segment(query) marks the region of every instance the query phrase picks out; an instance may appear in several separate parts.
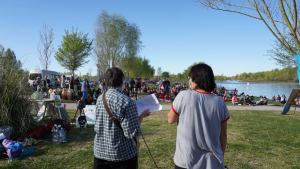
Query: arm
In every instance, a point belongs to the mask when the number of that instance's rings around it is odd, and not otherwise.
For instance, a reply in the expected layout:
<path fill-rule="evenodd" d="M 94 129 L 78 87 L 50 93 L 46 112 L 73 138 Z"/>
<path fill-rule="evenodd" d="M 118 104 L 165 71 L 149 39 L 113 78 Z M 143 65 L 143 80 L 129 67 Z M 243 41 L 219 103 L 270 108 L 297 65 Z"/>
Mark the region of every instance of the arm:
<path fill-rule="evenodd" d="M 226 120 L 222 122 L 221 123 L 221 132 L 220 137 L 221 147 L 224 155 L 225 151 L 227 142 L 227 120 Z"/>
<path fill-rule="evenodd" d="M 173 107 L 168 114 L 168 123 L 172 124 L 178 121 L 179 116 L 178 115 L 174 110 Z"/>
<path fill-rule="evenodd" d="M 176 122 L 178 122 L 180 113 L 181 113 L 181 108 L 183 97 L 183 92 L 180 92 L 176 97 L 174 100 L 173 105 L 172 103 L 171 109 L 168 114 L 168 123 L 172 124 Z"/>
<path fill-rule="evenodd" d="M 132 101 L 125 107 L 122 114 L 124 115 L 120 121 L 122 129 L 123 129 L 124 136 L 129 139 L 131 139 L 137 136 L 138 136 L 139 132 L 140 132 L 140 128 L 139 119 L 136 106 L 134 102 Z"/>
<path fill-rule="evenodd" d="M 148 109 L 143 112 L 142 113 L 139 117 L 139 123 L 141 126 L 141 124 L 143 120 L 143 118 L 147 117 L 151 114 L 150 113 L 149 109 Z"/>

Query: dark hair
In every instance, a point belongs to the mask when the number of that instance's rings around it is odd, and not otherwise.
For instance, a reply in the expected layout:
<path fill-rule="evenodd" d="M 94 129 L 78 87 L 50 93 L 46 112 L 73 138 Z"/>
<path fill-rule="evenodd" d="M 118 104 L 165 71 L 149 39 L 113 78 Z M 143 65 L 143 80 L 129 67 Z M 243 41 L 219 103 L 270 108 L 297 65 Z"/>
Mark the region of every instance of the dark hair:
<path fill-rule="evenodd" d="M 116 67 L 112 67 L 114 68 L 109 68 L 106 72 L 104 76 L 104 80 L 107 86 L 110 87 L 118 87 L 122 86 L 124 77 L 124 75 L 121 69 L 120 69 Z"/>
<path fill-rule="evenodd" d="M 193 82 L 197 84 L 196 88 L 204 90 L 208 92 L 213 92 L 216 87 L 215 79 L 214 78 L 214 74 L 212 69 L 209 65 L 202 63 L 198 64 L 197 64 L 193 66 L 192 66 L 188 76 L 192 79 Z"/>

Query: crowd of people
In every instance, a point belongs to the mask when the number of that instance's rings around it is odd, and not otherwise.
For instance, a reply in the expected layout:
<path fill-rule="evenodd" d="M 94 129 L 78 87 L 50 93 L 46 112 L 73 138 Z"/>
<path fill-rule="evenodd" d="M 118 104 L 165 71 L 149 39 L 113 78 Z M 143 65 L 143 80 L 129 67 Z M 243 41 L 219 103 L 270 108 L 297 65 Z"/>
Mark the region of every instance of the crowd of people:
<path fill-rule="evenodd" d="M 108 69 L 103 80 L 89 82 L 86 78 L 82 81 L 78 78 L 71 77 L 67 78 L 63 75 L 58 79 L 55 87 L 61 89 L 68 89 L 73 92 L 73 100 L 78 100 L 84 104 L 96 104 L 96 115 L 94 149 L 94 168 L 109 168 L 113 167 L 134 168 L 138 168 L 137 138 L 141 133 L 140 125 L 144 118 L 148 116 L 150 112 L 147 109 L 138 116 L 134 100 L 143 95 L 155 94 L 160 102 L 167 102 L 172 103 L 171 109 L 168 115 L 168 123 L 177 123 L 177 129 L 176 148 L 174 156 L 175 169 L 196 168 L 224 168 L 224 155 L 227 138 L 226 134 L 227 122 L 229 115 L 225 102 L 230 102 L 234 105 L 268 105 L 269 99 L 265 96 L 256 97 L 247 95 L 244 92 L 239 94 L 237 89 L 231 90 L 216 86 L 212 70 L 207 64 L 198 64 L 193 66 L 189 74 L 189 83 L 172 83 L 167 79 L 156 81 L 147 81 L 140 78 L 132 78 L 126 81 L 122 70 L 115 68 Z M 47 89 L 52 87 L 49 81 L 37 78 L 33 87 L 38 91 L 47 92 Z M 286 99 L 285 95 L 272 96 L 272 101 L 276 102 L 285 103 Z M 188 156 L 191 158 L 183 158 L 183 156 Z M 204 76 L 197 76 L 202 73 Z M 201 137 L 196 136 L 200 133 Z M 187 134 L 189 139 L 186 139 Z"/>
<path fill-rule="evenodd" d="M 45 97 L 47 96 L 49 88 L 57 89 L 56 93 L 61 95 L 63 89 L 67 89 L 71 92 L 73 100 L 82 100 L 86 104 L 95 104 L 98 97 L 102 93 L 108 89 L 104 81 L 93 81 L 89 82 L 86 78 L 82 82 L 79 77 L 67 76 L 63 75 L 55 81 L 54 86 L 50 84 L 50 79 L 44 80 L 39 77 L 37 77 L 33 84 L 34 90 L 38 91 L 43 92 Z M 147 81 L 137 77 L 124 82 L 122 87 L 124 93 L 132 98 L 137 99 L 138 95 L 142 95 L 155 94 L 160 102 L 171 103 L 175 98 L 180 91 L 188 89 L 187 85 L 183 83 L 172 83 L 167 79 L 156 81 Z M 266 96 L 260 96 L 258 97 L 247 95 L 243 92 L 239 94 L 237 89 L 229 90 L 222 87 L 218 87 L 212 92 L 217 95 L 221 96 L 225 102 L 230 102 L 234 105 L 267 105 L 270 101 L 275 102 L 282 103 L 282 104 L 286 103 L 286 96 L 283 94 L 281 97 L 280 95 L 274 96 L 269 100 Z"/>
<path fill-rule="evenodd" d="M 162 102 L 169 103 L 173 102 L 175 98 L 180 91 L 188 89 L 187 85 L 183 83 L 171 83 L 168 79 L 156 81 L 147 81 L 140 79 L 142 78 L 137 77 L 124 82 L 122 88 L 124 93 L 134 99 L 138 99 L 138 95 L 142 95 L 155 94 L 161 103 Z M 97 81 L 93 81 L 89 82 L 86 78 L 82 81 L 78 77 L 74 79 L 72 75 L 69 79 L 64 74 L 56 82 L 59 93 L 57 94 L 61 94 L 61 89 L 70 89 L 72 92 L 72 100 L 83 100 L 85 104 L 95 104 L 98 97 L 102 92 L 107 90 L 106 82 Z M 218 87 L 212 92 L 215 94 L 222 97 L 225 102 L 230 102 L 234 105 L 267 105 L 269 101 L 281 103 L 283 104 L 286 103 L 286 96 L 283 94 L 281 97 L 280 95 L 274 96 L 269 100 L 266 96 L 260 96 L 258 97 L 247 95 L 243 92 L 239 94 L 237 89 L 229 90 L 222 87 Z M 50 85 L 49 80 L 41 80 L 38 76 L 33 85 L 35 90 L 44 92 L 46 97 L 47 89 L 55 87 Z"/>
<path fill-rule="evenodd" d="M 237 89 L 231 90 L 226 89 L 223 87 L 218 87 L 214 92 L 214 93 L 222 97 L 225 102 L 231 102 L 233 106 L 234 105 L 267 105 L 271 102 L 269 101 L 285 104 L 286 102 L 286 96 L 283 94 L 282 96 L 278 95 L 277 97 L 275 96 L 274 96 L 270 99 L 265 96 L 262 96 L 256 97 L 252 95 L 247 95 L 243 92 L 239 94 Z"/>
<path fill-rule="evenodd" d="M 104 81 L 89 81 L 86 79 L 82 80 L 78 77 L 74 78 L 73 76 L 65 77 L 67 76 L 63 75 L 55 81 L 55 85 L 50 85 L 49 79 L 44 80 L 39 77 L 37 77 L 32 86 L 35 91 L 43 93 L 43 97 L 49 97 L 49 89 L 59 95 L 64 99 L 70 99 L 84 102 L 84 104 L 96 104 L 97 97 L 109 88 Z M 139 96 L 151 94 L 155 94 L 161 103 L 162 102 L 171 103 L 180 91 L 185 90 L 189 87 L 185 84 L 179 83 L 170 84 L 172 83 L 167 79 L 154 81 L 147 81 L 137 77 L 123 82 L 122 89 L 125 94 L 136 100 Z M 72 96 L 67 98 L 66 94 L 67 93 Z"/>
<path fill-rule="evenodd" d="M 172 102 L 179 92 L 187 89 L 187 85 L 179 83 L 177 83 L 171 84 L 171 83 L 168 79 L 156 81 L 146 81 L 142 80 L 139 78 L 133 79 L 133 78 L 128 81 L 129 82 L 124 82 L 124 85 L 123 92 L 127 95 L 135 99 L 137 99 L 138 95 L 144 95 L 155 94 L 157 98 L 158 98 L 160 102 Z"/>
<path fill-rule="evenodd" d="M 279 103 L 285 104 L 286 102 L 286 96 L 283 94 L 282 96 L 278 95 L 276 96 L 278 97 L 274 96 L 272 97 L 272 101 L 277 102 L 281 102 Z"/>

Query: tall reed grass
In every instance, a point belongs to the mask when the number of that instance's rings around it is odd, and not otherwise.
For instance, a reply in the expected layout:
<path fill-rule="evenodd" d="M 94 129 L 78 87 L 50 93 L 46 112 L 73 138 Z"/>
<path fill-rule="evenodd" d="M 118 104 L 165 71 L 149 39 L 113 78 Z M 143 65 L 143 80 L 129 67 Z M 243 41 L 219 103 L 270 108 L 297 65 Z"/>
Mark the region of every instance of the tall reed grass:
<path fill-rule="evenodd" d="M 31 112 L 33 106 L 29 99 L 29 96 L 25 73 L 21 68 L 20 62 L 16 60 L 16 58 L 12 52 L 13 55 L 7 55 L 7 52 L 5 53 L 2 52 L 2 56 L 0 52 L 0 126 L 9 126 L 13 127 L 13 137 L 18 137 L 23 135 L 32 125 L 34 121 Z"/>

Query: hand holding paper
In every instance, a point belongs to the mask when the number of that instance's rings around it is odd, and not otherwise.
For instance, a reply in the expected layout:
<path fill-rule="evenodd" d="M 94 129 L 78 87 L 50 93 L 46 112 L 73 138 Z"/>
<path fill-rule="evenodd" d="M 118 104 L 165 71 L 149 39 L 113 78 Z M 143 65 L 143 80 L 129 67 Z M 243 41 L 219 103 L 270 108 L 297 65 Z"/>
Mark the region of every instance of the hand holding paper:
<path fill-rule="evenodd" d="M 159 102 L 156 96 L 154 95 L 156 94 L 150 94 L 152 95 L 148 95 L 141 98 L 136 101 L 137 108 L 138 114 L 139 116 L 143 116 L 144 112 L 148 110 L 148 111 L 152 113 L 152 112 L 156 112 L 161 110 L 162 108 L 162 107 L 159 103 Z"/>
<path fill-rule="evenodd" d="M 144 120 L 142 119 L 149 116 L 151 112 L 150 113 L 149 109 L 148 109 L 144 111 L 139 115 L 139 123 L 140 123 Z"/>

